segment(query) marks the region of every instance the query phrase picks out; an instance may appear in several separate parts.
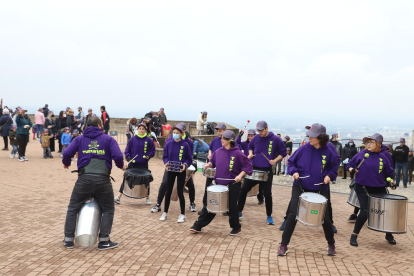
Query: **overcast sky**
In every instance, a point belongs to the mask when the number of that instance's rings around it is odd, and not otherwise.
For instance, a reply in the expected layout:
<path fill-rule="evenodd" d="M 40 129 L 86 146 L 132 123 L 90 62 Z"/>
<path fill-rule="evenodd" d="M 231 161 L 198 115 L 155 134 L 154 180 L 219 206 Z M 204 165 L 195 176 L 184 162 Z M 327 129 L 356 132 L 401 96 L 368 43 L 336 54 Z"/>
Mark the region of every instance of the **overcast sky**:
<path fill-rule="evenodd" d="M 98 111 L 99 105 L 105 105 L 111 117 L 141 117 L 148 111 L 164 107 L 170 119 L 195 120 L 201 110 L 209 111 L 209 120 L 235 123 L 264 119 L 270 122 L 329 123 L 347 120 L 361 125 L 366 121 L 380 125 L 394 121 L 404 122 L 412 128 L 414 113 L 414 1 L 350 1 L 166 1 L 13 1 L 0 2 L 0 94 L 6 105 L 26 107 L 31 113 L 46 103 L 56 112 L 68 106 L 75 108 L 80 105 Z"/>

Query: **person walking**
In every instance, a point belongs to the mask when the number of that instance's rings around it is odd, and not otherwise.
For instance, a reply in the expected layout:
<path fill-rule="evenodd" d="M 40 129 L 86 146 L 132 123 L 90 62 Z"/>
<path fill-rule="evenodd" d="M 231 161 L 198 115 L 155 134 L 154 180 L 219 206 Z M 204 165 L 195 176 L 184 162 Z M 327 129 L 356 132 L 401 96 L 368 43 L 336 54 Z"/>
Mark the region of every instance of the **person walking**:
<path fill-rule="evenodd" d="M 197 130 L 197 135 L 205 135 L 204 128 L 207 123 L 207 111 L 203 111 L 198 117 L 196 126 Z"/>
<path fill-rule="evenodd" d="M 36 132 L 36 137 L 39 141 L 40 138 L 40 136 L 43 132 L 43 128 L 45 123 L 45 117 L 43 113 L 43 108 L 39 108 L 37 114 L 36 112 L 34 119 L 35 117 L 35 123 L 37 131 Z"/>
<path fill-rule="evenodd" d="M 346 165 L 358 152 L 353 140 L 351 139 L 350 139 L 343 149 L 342 156 L 344 160 L 343 161 L 344 165 Z M 341 179 L 346 179 L 347 177 L 347 171 L 348 170 L 344 169 L 344 177 Z M 354 172 L 351 172 L 350 175 L 352 181 L 354 177 Z"/>
<path fill-rule="evenodd" d="M 27 114 L 26 115 L 27 110 L 21 110 L 19 114 L 18 114 L 16 118 L 17 130 L 17 136 L 19 156 L 18 161 L 22 162 L 25 161 L 29 161 L 25 156 L 27 144 L 29 141 L 29 133 L 30 127 L 32 123 L 30 119 Z"/>
<path fill-rule="evenodd" d="M 408 167 L 408 184 L 410 184 L 411 185 L 413 173 L 414 167 L 414 159 L 413 150 L 411 147 L 409 150 L 408 160 L 407 165 L 408 163 L 407 169 Z"/>
<path fill-rule="evenodd" d="M 407 175 L 408 157 L 409 153 L 409 149 L 405 144 L 405 138 L 400 138 L 400 145 L 396 147 L 394 151 L 392 157 L 395 164 L 396 180 L 396 185 L 398 188 L 400 181 L 400 176 L 402 170 L 403 178 L 403 182 L 404 188 L 407 188 L 407 180 L 408 182 Z"/>
<path fill-rule="evenodd" d="M 103 129 L 105 134 L 108 134 L 110 127 L 110 118 L 107 112 L 106 113 L 106 108 L 105 106 L 101 106 L 100 108 L 101 112 L 101 118 L 103 125 Z"/>
<path fill-rule="evenodd" d="M 8 151 L 8 139 L 9 133 L 12 128 L 13 119 L 10 117 L 9 110 L 7 109 L 3 109 L 2 115 L 0 119 L 0 129 L 1 127 L 0 136 L 2 136 L 3 137 L 4 145 L 3 151 Z"/>

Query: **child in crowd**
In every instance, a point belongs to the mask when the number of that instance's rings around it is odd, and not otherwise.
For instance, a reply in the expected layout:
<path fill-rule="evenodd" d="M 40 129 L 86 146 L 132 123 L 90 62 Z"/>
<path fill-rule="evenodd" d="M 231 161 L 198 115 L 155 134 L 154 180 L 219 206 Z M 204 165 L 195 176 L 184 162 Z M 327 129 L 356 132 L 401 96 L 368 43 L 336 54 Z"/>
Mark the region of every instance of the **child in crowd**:
<path fill-rule="evenodd" d="M 288 146 L 287 151 L 287 155 L 282 159 L 283 171 L 284 175 L 282 176 L 286 177 L 287 175 L 288 165 L 288 161 L 291 156 L 291 150 Z M 290 174 L 289 177 L 291 177 Z"/>
<path fill-rule="evenodd" d="M 36 140 L 37 126 L 34 124 L 32 127 L 33 140 Z"/>
<path fill-rule="evenodd" d="M 44 129 L 43 133 L 40 136 L 40 143 L 43 149 L 43 155 L 44 159 L 51 158 L 53 158 L 52 154 L 51 156 L 50 143 L 50 139 L 53 138 L 53 134 L 48 133 L 51 131 L 48 129 Z"/>
<path fill-rule="evenodd" d="M 12 147 L 11 153 L 10 154 L 10 158 L 18 158 L 18 144 L 16 130 L 17 132 L 17 125 L 12 125 L 12 130 L 9 131 L 9 134 L 10 144 Z"/>
<path fill-rule="evenodd" d="M 70 132 L 70 128 L 69 127 L 65 127 L 63 134 L 62 132 L 61 140 L 62 148 L 62 152 L 60 156 L 60 157 L 64 156 L 62 154 L 67 147 L 70 143 L 72 139 Z"/>

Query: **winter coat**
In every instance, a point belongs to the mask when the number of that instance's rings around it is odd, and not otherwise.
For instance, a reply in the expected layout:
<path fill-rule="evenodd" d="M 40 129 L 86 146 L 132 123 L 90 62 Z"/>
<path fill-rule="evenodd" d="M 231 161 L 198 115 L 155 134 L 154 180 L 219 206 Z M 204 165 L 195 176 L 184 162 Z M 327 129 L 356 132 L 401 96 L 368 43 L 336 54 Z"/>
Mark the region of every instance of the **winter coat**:
<path fill-rule="evenodd" d="M 167 118 L 165 113 L 161 114 L 161 113 L 158 115 L 160 119 L 160 123 L 161 125 L 165 125 L 167 122 Z"/>
<path fill-rule="evenodd" d="M 16 116 L 17 134 L 18 135 L 29 135 L 30 126 L 32 125 L 32 123 L 30 119 L 26 113 L 24 117 L 22 117 L 20 113 Z M 28 124 L 29 128 L 29 129 L 23 127 Z"/>
<path fill-rule="evenodd" d="M 45 128 L 49 130 L 51 134 L 56 135 L 57 131 L 56 120 L 51 119 L 47 118 L 46 117 L 45 124 Z M 49 129 L 48 126 L 52 126 L 53 127 Z"/>
<path fill-rule="evenodd" d="M 203 120 L 203 114 L 200 114 L 198 117 L 196 126 L 197 130 L 204 130 L 204 127 L 207 122 L 207 115 Z"/>
<path fill-rule="evenodd" d="M 10 145 L 18 145 L 18 143 L 17 139 L 14 138 L 17 138 L 17 133 L 11 130 L 9 133 Z"/>
<path fill-rule="evenodd" d="M 394 162 L 397 163 L 407 163 L 408 158 L 409 154 L 409 148 L 405 145 L 401 146 L 397 146 L 393 152 L 392 157 Z"/>
<path fill-rule="evenodd" d="M 38 125 L 44 125 L 45 123 L 45 117 L 43 113 L 43 112 L 38 111 L 35 115 L 35 124 Z"/>
<path fill-rule="evenodd" d="M 106 129 L 110 129 L 110 118 L 107 112 L 105 111 L 103 111 L 101 115 L 101 119 L 103 123 L 103 128 Z"/>
<path fill-rule="evenodd" d="M 11 131 L 11 125 L 12 127 L 13 120 L 10 116 L 9 114 L 5 114 L 0 117 L 0 126 L 2 129 L 0 135 L 0 136 L 5 137 L 7 137 L 9 134 L 10 129 Z"/>
<path fill-rule="evenodd" d="M 343 159 L 347 159 L 348 158 L 349 160 L 353 158 L 357 153 L 357 149 L 354 144 L 351 146 L 350 147 L 348 142 L 343 149 L 342 152 L 342 157 Z"/>
<path fill-rule="evenodd" d="M 331 139 L 329 142 L 332 143 L 335 147 L 338 154 L 341 159 L 343 158 L 342 155 L 342 145 L 339 141 L 335 141 Z"/>

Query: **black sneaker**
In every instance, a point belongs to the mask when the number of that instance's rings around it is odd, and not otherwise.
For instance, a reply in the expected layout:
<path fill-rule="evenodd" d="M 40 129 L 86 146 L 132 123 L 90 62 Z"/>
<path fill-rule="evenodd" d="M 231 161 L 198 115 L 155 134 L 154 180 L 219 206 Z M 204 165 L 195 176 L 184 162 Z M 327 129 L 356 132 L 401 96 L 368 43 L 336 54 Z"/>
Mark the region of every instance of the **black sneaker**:
<path fill-rule="evenodd" d="M 118 247 L 119 243 L 116 243 L 112 242 L 109 240 L 110 241 L 105 241 L 99 242 L 98 246 L 98 250 L 105 250 L 114 248 Z"/>
<path fill-rule="evenodd" d="M 264 201 L 260 201 L 259 200 L 258 205 L 263 205 L 264 203 Z"/>
<path fill-rule="evenodd" d="M 229 212 L 225 212 L 224 211 L 223 216 L 229 216 Z"/>
<path fill-rule="evenodd" d="M 284 231 L 286 223 L 286 220 L 284 220 L 282 224 L 279 228 L 280 231 Z"/>
<path fill-rule="evenodd" d="M 333 233 L 337 234 L 335 233 L 337 233 L 337 229 L 332 223 L 332 227 Z"/>
<path fill-rule="evenodd" d="M 74 242 L 72 241 L 67 241 L 63 240 L 63 245 L 68 249 L 73 249 L 74 247 Z"/>
<path fill-rule="evenodd" d="M 392 234 L 388 233 L 386 235 L 386 239 L 390 244 L 395 245 L 396 243 L 396 242 Z"/>
<path fill-rule="evenodd" d="M 200 227 L 195 224 L 189 229 L 190 232 L 197 233 L 201 232 L 201 227 Z"/>
<path fill-rule="evenodd" d="M 231 236 L 235 236 L 241 233 L 241 228 L 236 229 L 238 228 L 233 228 L 231 232 L 230 233 Z"/>
<path fill-rule="evenodd" d="M 348 218 L 348 222 L 353 223 L 355 223 L 357 218 L 357 215 L 353 214 Z"/>

